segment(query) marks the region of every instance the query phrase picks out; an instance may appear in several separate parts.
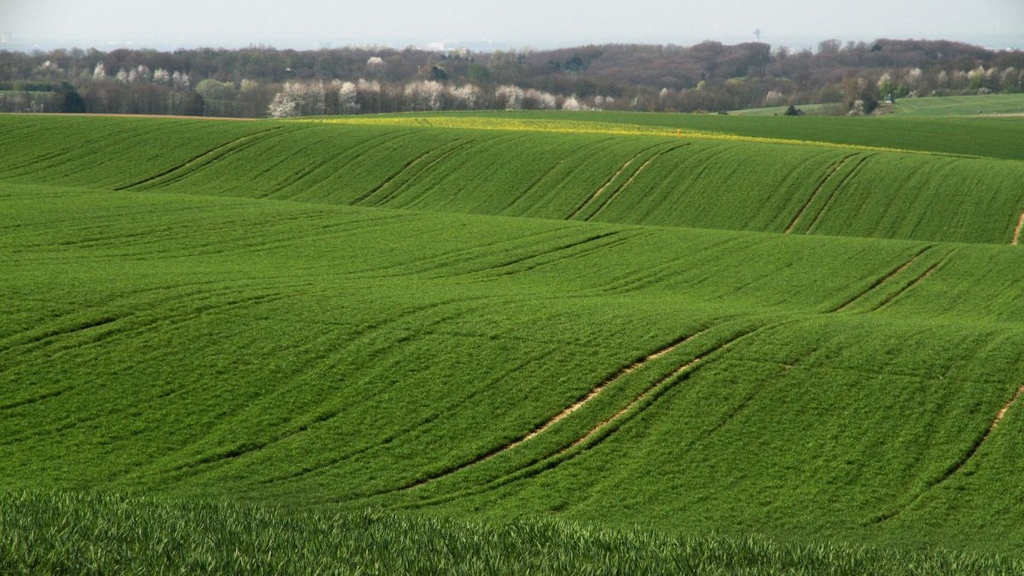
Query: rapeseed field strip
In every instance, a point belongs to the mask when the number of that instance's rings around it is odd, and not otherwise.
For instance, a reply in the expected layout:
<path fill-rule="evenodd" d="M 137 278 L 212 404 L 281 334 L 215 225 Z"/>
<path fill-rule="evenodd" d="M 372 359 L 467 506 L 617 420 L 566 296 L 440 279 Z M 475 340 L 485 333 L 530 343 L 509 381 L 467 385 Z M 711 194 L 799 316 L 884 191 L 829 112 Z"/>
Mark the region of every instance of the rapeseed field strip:
<path fill-rule="evenodd" d="M 399 116 L 378 117 L 357 116 L 326 119 L 305 119 L 288 121 L 296 122 L 366 126 L 412 127 L 427 129 L 438 129 L 533 132 L 571 134 L 601 134 L 621 136 L 665 136 L 685 139 L 768 144 L 777 144 L 849 149 L 867 152 L 900 152 L 910 154 L 944 154 L 936 152 L 890 147 L 837 143 L 826 141 L 789 139 L 735 134 L 687 129 L 612 123 L 589 122 L 577 122 L 565 120 L 527 120 L 477 116 L 457 117 L 440 115 L 436 116 Z"/>

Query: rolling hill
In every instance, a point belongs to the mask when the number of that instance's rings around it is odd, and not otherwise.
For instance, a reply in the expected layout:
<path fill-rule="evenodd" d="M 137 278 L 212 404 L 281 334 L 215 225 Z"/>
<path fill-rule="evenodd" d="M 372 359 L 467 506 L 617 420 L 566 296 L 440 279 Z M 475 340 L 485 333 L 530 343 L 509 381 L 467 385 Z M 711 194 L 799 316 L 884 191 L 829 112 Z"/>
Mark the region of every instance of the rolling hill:
<path fill-rule="evenodd" d="M 961 566 L 982 569 L 1020 561 L 1024 358 L 1024 260 L 1018 247 L 1024 202 L 1017 119 L 913 119 L 937 134 L 961 133 L 963 138 L 938 145 L 895 118 L 859 126 L 837 119 L 680 117 L 482 114 L 403 116 L 317 122 L 224 122 L 88 117 L 0 117 L 0 296 L 8 305 L 0 329 L 0 480 L 8 510 L 30 501 L 41 519 L 68 494 L 114 495 L 80 504 L 104 518 L 124 493 L 158 499 L 140 507 L 166 516 L 165 502 L 214 502 L 221 518 L 276 505 L 297 516 L 382 510 L 414 522 L 533 522 L 540 518 L 614 530 L 649 530 L 663 538 L 716 537 L 711 547 L 761 534 L 805 560 L 820 542 L 843 550 L 831 571 L 858 555 L 842 546 L 873 546 L 912 554 L 969 555 Z M 816 125 L 826 136 L 805 136 Z"/>

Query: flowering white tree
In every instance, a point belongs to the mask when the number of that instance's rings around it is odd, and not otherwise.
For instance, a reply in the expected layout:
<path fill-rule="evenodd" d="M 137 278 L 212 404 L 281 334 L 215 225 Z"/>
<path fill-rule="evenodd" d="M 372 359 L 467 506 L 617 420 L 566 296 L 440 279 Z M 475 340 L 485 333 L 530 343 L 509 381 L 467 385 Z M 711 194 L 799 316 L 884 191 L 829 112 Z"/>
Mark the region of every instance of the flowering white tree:
<path fill-rule="evenodd" d="M 361 107 L 358 101 L 359 90 L 354 82 L 341 82 L 337 87 L 339 106 L 339 111 L 344 114 L 358 113 Z"/>
<path fill-rule="evenodd" d="M 178 90 L 187 90 L 190 86 L 190 79 L 187 74 L 176 71 L 172 74 L 172 83 L 174 88 Z"/>
<path fill-rule="evenodd" d="M 379 94 L 381 91 L 381 86 L 379 82 L 375 81 L 368 81 L 361 78 L 357 81 L 356 85 L 358 92 L 363 93 L 368 93 Z"/>
<path fill-rule="evenodd" d="M 326 115 L 326 87 L 322 79 L 318 79 L 306 86 L 307 92 L 307 97 L 313 114 L 322 115 Z"/>
<path fill-rule="evenodd" d="M 386 64 L 382 58 L 375 56 L 368 58 L 366 65 L 366 69 L 369 75 L 379 76 L 385 72 Z"/>
<path fill-rule="evenodd" d="M 580 111 L 582 108 L 582 106 L 574 94 L 564 100 L 562 106 L 562 110 L 571 111 Z"/>
<path fill-rule="evenodd" d="M 985 67 L 979 65 L 976 69 L 969 71 L 968 77 L 971 89 L 983 88 L 987 79 Z"/>
<path fill-rule="evenodd" d="M 524 103 L 523 107 L 531 109 L 548 110 L 554 110 L 558 108 L 557 103 L 557 98 L 552 94 L 534 89 L 528 89 L 523 96 Z"/>
<path fill-rule="evenodd" d="M 970 77 L 968 73 L 962 70 L 956 70 L 952 76 L 951 82 L 952 82 L 954 88 L 965 88 L 968 84 L 970 80 Z"/>
<path fill-rule="evenodd" d="M 107 79 L 105 66 L 103 62 L 100 62 L 95 66 L 92 77 L 94 81 L 102 81 Z"/>
<path fill-rule="evenodd" d="M 924 75 L 921 68 L 915 68 L 908 71 L 906 75 L 906 80 L 910 89 L 915 90 L 919 88 L 923 79 Z"/>
<path fill-rule="evenodd" d="M 172 80 L 172 76 L 167 70 L 163 69 L 157 69 L 153 73 L 152 81 L 157 84 L 167 85 L 171 84 Z"/>
<path fill-rule="evenodd" d="M 407 84 L 404 91 L 405 95 L 410 101 L 414 110 L 429 110 L 436 111 L 442 108 L 444 92 L 445 92 L 443 85 L 435 81 L 421 81 Z"/>
<path fill-rule="evenodd" d="M 503 104 L 505 110 L 518 110 L 522 108 L 522 104 L 524 97 L 524 91 L 515 85 L 503 85 L 496 88 L 495 96 L 498 102 Z"/>
<path fill-rule="evenodd" d="M 459 87 L 449 89 L 449 98 L 454 108 L 463 109 L 475 109 L 482 96 L 481 90 L 477 87 L 471 84 L 467 84 Z"/>
<path fill-rule="evenodd" d="M 294 100 L 290 98 L 282 92 L 278 92 L 268 107 L 268 115 L 273 118 L 284 118 L 298 115 L 298 103 Z"/>

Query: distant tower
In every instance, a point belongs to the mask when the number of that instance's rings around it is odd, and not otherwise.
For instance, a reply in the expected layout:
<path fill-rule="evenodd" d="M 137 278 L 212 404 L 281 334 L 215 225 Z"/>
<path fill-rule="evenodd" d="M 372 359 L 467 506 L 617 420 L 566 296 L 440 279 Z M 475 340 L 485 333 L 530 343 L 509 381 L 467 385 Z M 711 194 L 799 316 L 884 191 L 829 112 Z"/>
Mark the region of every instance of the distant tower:
<path fill-rule="evenodd" d="M 753 33 L 754 34 L 756 38 L 758 43 L 760 43 L 761 31 L 758 27 Z"/>
<path fill-rule="evenodd" d="M 11 42 L 11 34 L 7 32 L 0 32 L 0 45 L 5 45 Z"/>

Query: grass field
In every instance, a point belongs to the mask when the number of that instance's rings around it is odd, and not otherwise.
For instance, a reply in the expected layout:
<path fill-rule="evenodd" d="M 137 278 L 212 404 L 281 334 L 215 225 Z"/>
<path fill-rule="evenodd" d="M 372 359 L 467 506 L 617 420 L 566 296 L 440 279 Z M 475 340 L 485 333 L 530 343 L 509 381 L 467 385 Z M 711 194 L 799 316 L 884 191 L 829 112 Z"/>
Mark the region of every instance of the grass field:
<path fill-rule="evenodd" d="M 900 99 L 896 106 L 896 112 L 901 115 L 926 116 L 957 116 L 1015 114 L 1024 114 L 1024 94 L 990 94 L 979 96 L 956 96 Z"/>
<path fill-rule="evenodd" d="M 1024 114 L 1024 94 L 987 94 L 989 95 L 899 98 L 893 109 L 895 116 L 926 116 L 930 117 L 941 116 L 946 117 L 988 115 L 1015 115 Z M 730 115 L 753 116 L 782 116 L 789 106 L 778 106 L 741 110 L 729 112 Z M 809 114 L 829 114 L 836 105 L 831 104 L 798 105 L 799 109 Z"/>
<path fill-rule="evenodd" d="M 915 119 L 926 133 L 892 134 L 890 119 L 758 119 L 678 117 L 486 114 L 301 122 L 224 122 L 113 118 L 0 117 L 0 255 L 0 297 L 7 305 L 0 333 L 0 572 L 145 571 L 173 556 L 175 571 L 347 571 L 781 573 L 1013 573 L 1021 561 L 1024 353 L 1024 260 L 1017 245 L 1024 211 L 1024 163 L 1014 157 L 1018 118 L 976 119 L 1006 140 L 929 143 L 927 133 L 985 133 L 955 119 Z M 788 123 L 811 120 L 829 128 L 829 140 L 805 138 Z"/>

